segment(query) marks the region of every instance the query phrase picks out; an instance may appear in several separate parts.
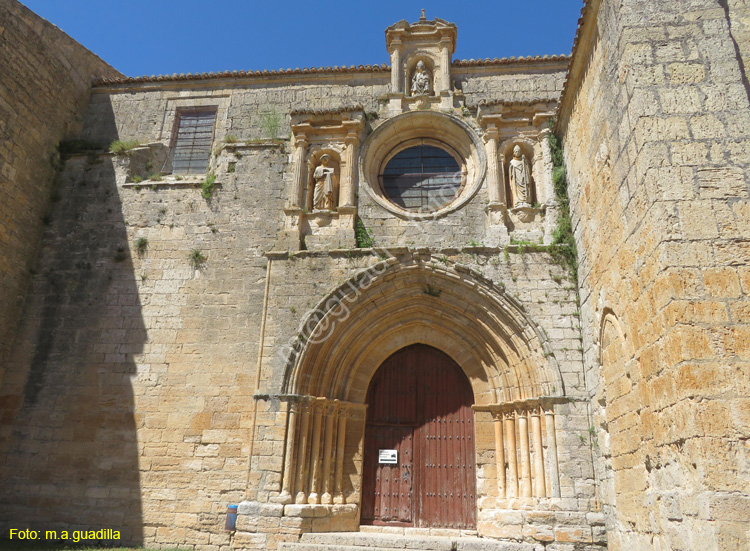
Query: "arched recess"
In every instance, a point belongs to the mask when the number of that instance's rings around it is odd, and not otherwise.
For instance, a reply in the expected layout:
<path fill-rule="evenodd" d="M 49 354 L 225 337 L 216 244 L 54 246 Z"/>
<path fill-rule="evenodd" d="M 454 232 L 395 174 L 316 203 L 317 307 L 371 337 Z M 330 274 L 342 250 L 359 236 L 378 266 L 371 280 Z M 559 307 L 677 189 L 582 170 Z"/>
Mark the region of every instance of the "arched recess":
<path fill-rule="evenodd" d="M 404 88 L 408 93 L 408 95 L 412 95 L 411 91 L 412 81 L 418 62 L 422 61 L 430 76 L 430 82 L 428 95 L 433 96 L 435 95 L 437 77 L 435 69 L 436 65 L 436 61 L 433 53 L 425 50 L 417 50 L 410 58 L 406 64 L 404 77 L 405 79 Z"/>
<path fill-rule="evenodd" d="M 307 172 L 304 194 L 304 206 L 310 212 L 315 211 L 314 199 L 315 183 L 313 175 L 316 168 L 321 162 L 322 155 L 328 155 L 330 158 L 329 167 L 334 170 L 333 179 L 333 210 L 337 210 L 339 205 L 340 193 L 340 187 L 339 176 L 341 173 L 341 154 L 339 150 L 331 145 L 311 147 L 308 153 Z"/>
<path fill-rule="evenodd" d="M 564 395 L 562 377 L 542 331 L 532 322 L 515 299 L 504 292 L 504 288 L 461 266 L 446 269 L 445 265 L 421 262 L 413 259 L 409 262 L 384 261 L 362 272 L 336 289 L 323 299 L 306 324 L 286 367 L 282 392 L 286 394 L 311 395 L 363 404 L 371 377 L 384 360 L 397 350 L 410 344 L 421 343 L 433 346 L 451 356 L 463 368 L 471 383 L 478 405 Z"/>
<path fill-rule="evenodd" d="M 559 368 L 544 335 L 503 287 L 460 265 L 449 266 L 422 260 L 417 254 L 408 260 L 391 258 L 362 271 L 327 295 L 306 321 L 286 364 L 281 392 L 290 402 L 280 500 L 302 504 L 336 504 L 359 503 L 362 468 L 361 440 L 364 433 L 365 403 L 370 381 L 383 362 L 396 351 L 413 344 L 426 344 L 450 356 L 467 375 L 475 398 L 476 424 L 492 424 L 477 441 L 477 457 L 497 457 L 497 467 L 492 476 L 477 483 L 498 497 L 560 497 L 554 414 L 554 404 L 564 400 L 565 391 Z M 477 473 L 486 470 L 477 464 Z"/>
<path fill-rule="evenodd" d="M 509 164 L 513 157 L 513 150 L 516 145 L 520 147 L 522 154 L 526 156 L 527 161 L 529 165 L 531 181 L 530 202 L 547 202 L 550 198 L 545 196 L 544 189 L 537 184 L 541 181 L 540 175 L 543 168 L 540 165 L 542 158 L 541 145 L 539 140 L 534 140 L 526 136 L 517 136 L 506 140 L 500 145 L 500 152 L 503 163 L 504 177 L 506 196 L 510 205 L 515 205 L 517 202 L 517 190 L 511 188 L 509 176 Z"/>
<path fill-rule="evenodd" d="M 640 488 L 647 488 L 649 484 L 645 465 L 649 447 L 642 445 L 643 427 L 640 414 L 643 405 L 640 396 L 641 376 L 626 332 L 618 316 L 610 308 L 603 308 L 599 337 L 601 374 L 594 402 L 599 405 L 594 412 L 595 422 L 599 430 L 600 448 L 603 460 L 599 462 L 605 472 L 599 474 L 601 481 L 600 497 L 604 508 L 615 508 L 617 520 L 622 523 L 637 522 L 639 512 L 637 506 Z"/>

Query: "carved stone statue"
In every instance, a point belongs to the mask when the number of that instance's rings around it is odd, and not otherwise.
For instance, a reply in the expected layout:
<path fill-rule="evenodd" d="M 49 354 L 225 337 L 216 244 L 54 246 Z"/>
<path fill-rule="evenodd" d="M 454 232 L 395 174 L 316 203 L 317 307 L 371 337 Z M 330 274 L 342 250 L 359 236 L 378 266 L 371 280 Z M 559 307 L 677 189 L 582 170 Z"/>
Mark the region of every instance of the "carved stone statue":
<path fill-rule="evenodd" d="M 513 157 L 509 163 L 509 182 L 516 194 L 515 207 L 529 207 L 531 199 L 531 182 L 529 166 L 525 155 L 522 154 L 520 146 L 516 145 L 513 150 Z"/>
<path fill-rule="evenodd" d="M 328 166 L 330 159 L 330 155 L 324 154 L 320 160 L 320 164 L 314 169 L 313 177 L 315 184 L 314 191 L 313 208 L 316 210 L 333 210 L 333 201 L 334 187 L 333 182 L 334 168 Z"/>
<path fill-rule="evenodd" d="M 420 60 L 417 64 L 412 80 L 411 92 L 412 96 L 423 95 L 429 94 L 430 90 L 430 83 L 431 77 L 429 72 L 425 68 L 424 62 Z"/>

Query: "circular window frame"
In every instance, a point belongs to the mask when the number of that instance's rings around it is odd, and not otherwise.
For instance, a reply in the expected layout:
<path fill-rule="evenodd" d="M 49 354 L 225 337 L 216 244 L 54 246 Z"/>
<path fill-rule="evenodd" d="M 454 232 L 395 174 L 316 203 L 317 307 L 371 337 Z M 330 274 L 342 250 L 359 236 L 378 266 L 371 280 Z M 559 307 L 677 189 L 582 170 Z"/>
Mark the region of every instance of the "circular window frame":
<path fill-rule="evenodd" d="M 458 152 L 449 144 L 437 139 L 428 137 L 414 138 L 401 143 L 385 156 L 378 171 L 378 184 L 383 195 L 390 203 L 395 205 L 400 210 L 413 214 L 426 214 L 433 215 L 437 212 L 453 203 L 460 195 L 466 184 L 466 168 L 464 160 Z M 393 198 L 389 196 L 384 186 L 383 177 L 388 164 L 396 155 L 408 149 L 425 145 L 434 147 L 443 151 L 451 156 L 456 163 L 461 173 L 461 182 L 455 194 L 447 201 L 436 208 L 431 210 L 425 210 L 409 209 L 401 206 L 395 203 Z"/>
<path fill-rule="evenodd" d="M 401 218 L 411 220 L 424 220 L 445 216 L 461 208 L 474 197 L 480 188 L 486 172 L 486 156 L 481 138 L 466 122 L 449 114 L 430 111 L 417 111 L 398 115 L 386 121 L 375 129 L 365 142 L 359 160 L 359 172 L 361 179 L 361 186 L 378 205 Z M 381 182 L 380 175 L 387 163 L 394 155 L 415 144 L 418 140 L 423 142 L 431 141 L 454 157 L 462 171 L 462 184 L 452 200 L 433 211 L 411 211 L 396 204 L 386 195 Z M 439 140 L 433 136 L 444 138 Z"/>

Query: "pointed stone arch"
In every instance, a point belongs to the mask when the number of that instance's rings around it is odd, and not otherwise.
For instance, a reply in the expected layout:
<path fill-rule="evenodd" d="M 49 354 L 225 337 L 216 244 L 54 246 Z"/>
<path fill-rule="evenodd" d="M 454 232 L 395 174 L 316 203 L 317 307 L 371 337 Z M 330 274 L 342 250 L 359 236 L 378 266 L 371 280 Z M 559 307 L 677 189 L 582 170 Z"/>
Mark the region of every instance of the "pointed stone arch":
<path fill-rule="evenodd" d="M 460 265 L 449 266 L 422 261 L 417 257 L 405 262 L 388 259 L 361 272 L 325 297 L 307 321 L 286 366 L 282 392 L 288 394 L 316 396 L 363 404 L 371 377 L 384 360 L 395 351 L 410 344 L 421 343 L 430 345 L 450 355 L 463 369 L 471 382 L 477 404 L 507 403 L 542 397 L 564 396 L 565 392 L 560 371 L 543 332 L 529 317 L 515 299 L 506 293 L 503 287 Z"/>

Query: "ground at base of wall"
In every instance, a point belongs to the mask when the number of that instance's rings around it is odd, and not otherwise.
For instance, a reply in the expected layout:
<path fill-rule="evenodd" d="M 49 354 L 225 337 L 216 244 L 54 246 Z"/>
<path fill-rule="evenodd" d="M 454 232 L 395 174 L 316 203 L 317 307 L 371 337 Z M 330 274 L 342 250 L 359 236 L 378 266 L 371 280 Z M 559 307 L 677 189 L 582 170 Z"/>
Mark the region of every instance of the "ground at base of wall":
<path fill-rule="evenodd" d="M 125 547 L 110 547 L 106 546 L 98 547 L 82 546 L 73 542 L 69 543 L 53 543 L 47 542 L 41 543 L 20 541 L 18 542 L 5 539 L 0 539 L 0 549 L 7 551 L 66 551 L 78 549 L 89 551 L 157 551 L 157 548 Z"/>

